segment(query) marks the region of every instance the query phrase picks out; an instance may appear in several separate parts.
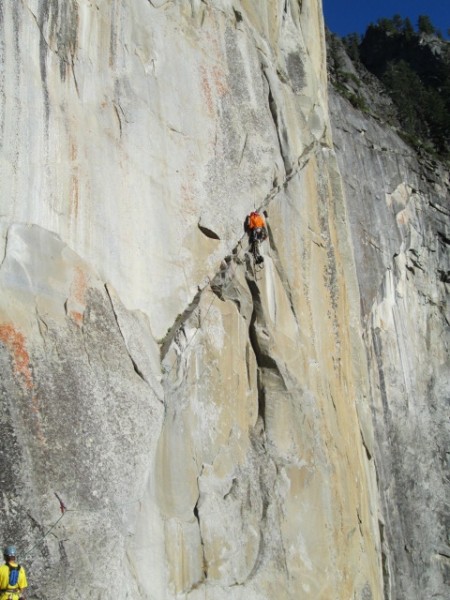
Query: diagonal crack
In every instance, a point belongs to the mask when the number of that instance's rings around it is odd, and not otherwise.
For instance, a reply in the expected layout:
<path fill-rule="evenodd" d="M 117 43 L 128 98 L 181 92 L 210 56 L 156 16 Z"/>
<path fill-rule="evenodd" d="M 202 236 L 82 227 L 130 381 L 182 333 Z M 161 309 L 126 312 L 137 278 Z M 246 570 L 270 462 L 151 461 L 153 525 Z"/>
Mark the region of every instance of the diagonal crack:
<path fill-rule="evenodd" d="M 124 341 L 125 347 L 132 363 L 134 369 L 138 376 L 144 381 L 148 383 L 146 379 L 136 363 L 128 349 L 127 343 L 124 335 L 122 331 L 117 313 L 115 309 L 113 301 L 108 288 L 108 284 L 105 284 L 104 287 L 107 295 L 110 302 L 113 313 L 120 333 Z"/>
<path fill-rule="evenodd" d="M 105 284 L 104 287 L 107 295 L 110 302 L 112 311 L 118 328 L 121 336 L 124 342 L 124 345 L 131 362 L 134 370 L 139 377 L 150 387 L 158 400 L 162 404 L 164 404 L 163 398 L 162 398 L 160 393 L 155 389 L 155 386 L 142 371 L 133 356 L 133 354 L 128 345 L 128 343 L 121 326 L 120 322 L 120 318 L 117 312 L 115 307 L 114 302 L 107 284 Z"/>
<path fill-rule="evenodd" d="M 159 341 L 161 348 L 160 354 L 162 362 L 167 354 L 173 341 L 185 322 L 189 319 L 198 307 L 204 291 L 208 290 L 212 291 L 215 295 L 208 309 L 208 312 L 216 298 L 223 299 L 222 288 L 229 280 L 226 274 L 231 267 L 243 263 L 239 256 L 242 249 L 242 240 L 248 234 L 244 233 L 239 239 L 231 251 L 221 262 L 221 266 L 213 277 L 207 277 L 207 282 L 198 287 L 198 291 L 185 310 L 177 316 L 173 324 L 168 330 L 163 339 Z M 302 151 L 302 153 L 296 160 L 296 167 L 291 170 L 285 177 L 282 183 L 274 185 L 266 195 L 257 210 L 261 212 L 270 206 L 271 202 L 306 165 L 314 148 L 320 149 L 320 144 L 313 142 Z M 289 286 L 286 290 L 291 306 L 293 306 L 291 289 L 290 291 Z M 283 284 L 286 284 L 286 278 L 279 272 Z M 270 246 L 276 250 L 272 239 Z M 168 372 L 171 372 L 176 363 L 174 363 Z M 212 232 L 208 231 L 209 237 L 213 237 Z M 194 338 L 188 341 L 189 346 Z M 256 291 L 252 287 L 250 291 Z M 255 282 L 256 290 L 257 286 Z"/>
<path fill-rule="evenodd" d="M 194 312 L 197 308 L 200 302 L 203 291 L 209 287 L 209 279 L 208 282 L 203 288 L 199 289 L 192 300 L 184 311 L 177 316 L 172 326 L 170 327 L 161 343 L 161 361 L 163 361 L 177 333 L 186 321 Z"/>

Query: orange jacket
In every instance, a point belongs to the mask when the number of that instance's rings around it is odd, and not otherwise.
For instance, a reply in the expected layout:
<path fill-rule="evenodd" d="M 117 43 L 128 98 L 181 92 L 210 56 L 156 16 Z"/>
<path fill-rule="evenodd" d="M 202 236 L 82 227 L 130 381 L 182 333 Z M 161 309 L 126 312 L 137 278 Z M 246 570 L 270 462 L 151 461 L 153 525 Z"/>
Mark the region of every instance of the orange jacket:
<path fill-rule="evenodd" d="M 248 224 L 249 229 L 252 230 L 257 228 L 261 228 L 265 227 L 265 222 L 264 217 L 259 214 L 259 213 L 254 212 L 249 215 Z"/>

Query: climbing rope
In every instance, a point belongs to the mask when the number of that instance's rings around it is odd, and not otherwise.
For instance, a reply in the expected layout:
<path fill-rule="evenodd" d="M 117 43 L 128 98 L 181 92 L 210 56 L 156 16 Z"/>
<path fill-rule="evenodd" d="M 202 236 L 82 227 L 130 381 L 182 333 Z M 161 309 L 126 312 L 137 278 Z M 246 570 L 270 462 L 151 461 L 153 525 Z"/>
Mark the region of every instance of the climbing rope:
<path fill-rule="evenodd" d="M 58 500 L 61 514 L 56 521 L 52 523 L 50 527 L 39 537 L 35 543 L 26 550 L 23 555 L 25 558 L 29 557 L 34 550 L 47 538 L 68 513 L 97 513 L 107 509 L 114 510 L 118 510 L 136 503 L 142 501 L 143 497 L 121 504 L 115 507 L 107 507 L 105 506 L 95 509 L 68 509 L 64 503 L 55 491 L 54 494 Z M 34 520 L 30 514 L 30 518 Z"/>
<path fill-rule="evenodd" d="M 49 528 L 31 547 L 26 550 L 24 554 L 24 558 L 28 557 L 34 549 L 44 541 L 44 540 L 62 520 L 65 516 L 68 511 L 69 510 L 65 509 L 60 516 Z"/>

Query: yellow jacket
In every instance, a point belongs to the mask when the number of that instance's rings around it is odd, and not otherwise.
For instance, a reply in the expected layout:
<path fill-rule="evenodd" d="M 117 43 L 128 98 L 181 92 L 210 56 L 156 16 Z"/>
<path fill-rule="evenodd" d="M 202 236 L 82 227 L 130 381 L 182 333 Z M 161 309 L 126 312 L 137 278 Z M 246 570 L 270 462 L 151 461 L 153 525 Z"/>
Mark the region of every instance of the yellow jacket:
<path fill-rule="evenodd" d="M 25 570 L 21 565 L 19 572 L 18 583 L 14 586 L 9 586 L 9 582 L 10 570 L 7 563 L 0 566 L 0 600 L 19 600 L 20 596 L 20 591 L 28 587 Z M 8 563 L 13 567 L 18 567 L 17 563 L 12 562 Z"/>

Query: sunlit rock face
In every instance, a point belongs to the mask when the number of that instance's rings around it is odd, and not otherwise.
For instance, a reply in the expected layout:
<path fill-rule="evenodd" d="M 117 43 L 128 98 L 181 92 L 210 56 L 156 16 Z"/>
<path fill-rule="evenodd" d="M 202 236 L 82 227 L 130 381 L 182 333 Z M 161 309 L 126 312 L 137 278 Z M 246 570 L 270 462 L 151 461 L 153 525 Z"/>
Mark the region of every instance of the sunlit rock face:
<path fill-rule="evenodd" d="M 332 94 L 330 103 L 337 156 L 343 178 L 360 291 L 365 343 L 369 365 L 375 429 L 377 474 L 383 508 L 381 522 L 385 591 L 387 598 L 443 598 L 449 595 L 448 483 L 448 450 L 450 439 L 448 420 L 448 405 L 450 394 L 449 348 L 450 218 L 450 183 L 447 171 L 429 160 L 418 163 L 415 154 L 397 136 L 374 120 L 357 113 L 346 101 Z"/>
<path fill-rule="evenodd" d="M 378 376 L 396 393 L 398 376 L 378 346 L 401 348 L 389 318 L 395 286 L 402 282 L 404 298 L 413 293 L 407 278 L 409 249 L 403 229 L 397 234 L 399 279 L 390 281 L 376 256 L 366 255 L 379 280 L 363 279 L 351 205 L 344 194 L 329 125 L 323 25 L 320 2 L 137 0 L 129 2 L 32 0 L 1 4 L 0 57 L 1 136 L 0 175 L 2 262 L 0 266 L 0 339 L 2 422 L 2 538 L 15 543 L 30 575 L 30 597 L 159 599 L 246 599 L 375 600 L 394 589 L 385 567 L 394 555 L 386 521 L 386 494 L 379 495 L 374 459 L 387 482 L 392 465 L 380 449 L 394 425 L 372 427 L 371 401 L 379 413 Z M 243 229 L 244 217 L 255 208 L 267 211 L 269 238 L 263 245 L 264 269 L 255 270 Z M 385 206 L 395 207 L 418 186 L 402 179 L 383 196 Z M 445 339 L 427 341 L 441 362 L 445 357 Z M 436 399 L 445 388 L 444 379 L 434 379 Z M 361 301 L 372 327 L 361 327 Z M 403 226 L 407 227 L 411 207 L 406 200 Z M 392 532 L 401 519 L 392 513 Z"/>

